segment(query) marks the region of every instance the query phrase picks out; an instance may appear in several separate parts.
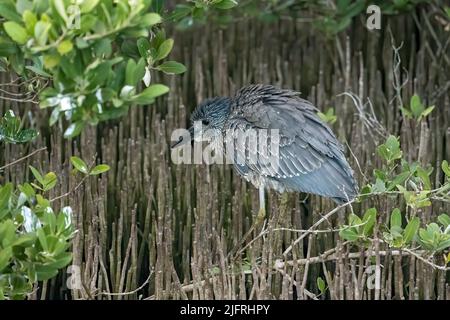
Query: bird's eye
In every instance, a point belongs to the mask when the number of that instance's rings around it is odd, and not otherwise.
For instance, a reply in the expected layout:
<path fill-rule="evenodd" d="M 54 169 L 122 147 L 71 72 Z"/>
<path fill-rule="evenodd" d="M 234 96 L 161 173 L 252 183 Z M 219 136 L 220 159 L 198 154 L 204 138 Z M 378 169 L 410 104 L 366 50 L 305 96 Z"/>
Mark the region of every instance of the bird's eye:
<path fill-rule="evenodd" d="M 210 120 L 202 120 L 202 124 L 206 126 L 208 126 L 210 122 L 208 121 Z"/>

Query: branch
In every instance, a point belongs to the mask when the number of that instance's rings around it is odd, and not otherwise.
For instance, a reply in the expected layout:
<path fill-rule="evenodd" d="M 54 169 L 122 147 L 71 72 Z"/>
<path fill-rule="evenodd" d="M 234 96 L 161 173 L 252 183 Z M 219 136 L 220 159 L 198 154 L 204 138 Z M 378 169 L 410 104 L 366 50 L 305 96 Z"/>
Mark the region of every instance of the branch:
<path fill-rule="evenodd" d="M 274 264 L 273 268 L 277 270 L 282 269 L 286 266 L 302 265 L 306 265 L 308 263 L 313 264 L 337 260 L 339 257 L 335 253 L 331 254 L 328 252 L 337 250 L 334 248 L 319 256 L 309 258 L 309 259 L 304 258 L 296 260 L 282 261 L 281 259 L 277 259 Z M 382 256 L 390 255 L 393 256 L 399 256 L 410 255 L 414 256 L 420 260 L 434 268 L 439 270 L 446 271 L 450 270 L 450 267 L 443 266 L 437 265 L 421 256 L 426 251 L 420 250 L 414 253 L 411 249 L 404 248 L 401 250 L 383 251 L 379 251 L 379 255 Z M 353 252 L 346 255 L 346 258 L 353 259 L 364 257 L 369 257 L 376 256 L 376 252 L 372 250 L 361 252 Z"/>
<path fill-rule="evenodd" d="M 325 215 L 315 223 L 303 234 L 298 238 L 283 252 L 283 256 L 286 256 L 293 248 L 296 245 L 308 235 L 323 222 L 338 211 L 338 210 L 347 206 L 353 203 L 357 199 L 354 199 L 340 205 Z"/>
<path fill-rule="evenodd" d="M 0 166 L 0 171 L 2 171 L 6 168 L 16 164 L 38 153 L 47 149 L 47 147 L 45 147 L 35 150 L 29 154 L 12 162 L 1 167 Z"/>
<path fill-rule="evenodd" d="M 118 293 L 114 293 L 102 292 L 97 295 L 118 296 L 130 295 L 135 293 L 142 289 L 147 285 L 150 280 L 152 275 L 154 274 L 151 271 L 148 277 L 141 286 L 133 290 L 128 292 Z"/>
<path fill-rule="evenodd" d="M 89 176 L 90 175 L 85 175 L 81 181 L 72 189 L 65 193 L 50 200 L 48 201 L 53 202 L 60 199 L 70 195 L 71 194 L 77 190 L 84 182 Z"/>

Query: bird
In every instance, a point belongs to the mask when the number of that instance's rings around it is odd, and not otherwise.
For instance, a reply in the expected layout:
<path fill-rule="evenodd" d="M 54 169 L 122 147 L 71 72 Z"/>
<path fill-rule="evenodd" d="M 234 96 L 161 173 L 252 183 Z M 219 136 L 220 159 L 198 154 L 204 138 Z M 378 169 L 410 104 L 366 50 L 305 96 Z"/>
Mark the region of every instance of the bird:
<path fill-rule="evenodd" d="M 271 85 L 255 84 L 243 87 L 232 97 L 217 97 L 205 100 L 191 114 L 191 123 L 201 123 L 201 130 L 196 134 L 194 126 L 190 127 L 188 137 L 180 137 L 171 147 L 173 149 L 202 138 L 209 142 L 234 160 L 233 165 L 239 175 L 259 189 L 260 212 L 265 215 L 265 189 L 273 189 L 279 193 L 290 192 L 304 192 L 329 198 L 341 205 L 352 200 L 358 195 L 358 188 L 353 172 L 344 155 L 344 149 L 326 122 L 322 121 L 318 114 L 318 109 L 310 102 L 300 97 L 300 92 L 288 89 L 282 89 Z M 277 146 L 277 153 L 269 151 L 263 156 L 259 146 L 255 149 L 255 143 L 238 143 L 236 137 L 249 130 L 273 130 L 278 133 Z M 225 148 L 224 143 L 234 140 L 234 145 L 231 149 Z M 271 161 L 261 161 L 265 159 L 275 159 L 275 154 L 277 162 L 275 167 Z M 261 140 L 256 140 L 257 145 Z"/>

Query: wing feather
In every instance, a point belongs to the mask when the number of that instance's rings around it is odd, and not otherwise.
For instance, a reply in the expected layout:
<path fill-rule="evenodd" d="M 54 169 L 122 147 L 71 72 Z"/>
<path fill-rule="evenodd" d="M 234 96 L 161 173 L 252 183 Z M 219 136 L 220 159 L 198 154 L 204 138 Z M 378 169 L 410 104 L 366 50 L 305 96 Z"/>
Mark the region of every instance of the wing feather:
<path fill-rule="evenodd" d="M 249 157 L 257 157 L 257 159 L 266 159 L 270 156 L 276 156 L 272 150 L 269 155 L 261 153 L 259 148 L 252 148 L 247 144 L 236 147 L 235 157 L 240 156 L 245 162 L 239 166 L 238 172 L 248 174 L 249 172 L 274 179 L 284 184 L 288 190 L 308 192 L 330 197 L 338 201 L 353 198 L 357 192 L 357 187 L 353 176 L 353 172 L 347 162 L 343 153 L 343 148 L 329 127 L 316 114 L 317 110 L 311 103 L 299 97 L 297 92 L 278 89 L 272 86 L 256 85 L 244 88 L 238 92 L 231 105 L 231 112 L 224 129 L 233 134 L 234 138 L 244 130 L 253 129 L 278 129 L 280 136 L 278 167 L 271 163 L 262 164 L 257 161 L 250 161 Z"/>

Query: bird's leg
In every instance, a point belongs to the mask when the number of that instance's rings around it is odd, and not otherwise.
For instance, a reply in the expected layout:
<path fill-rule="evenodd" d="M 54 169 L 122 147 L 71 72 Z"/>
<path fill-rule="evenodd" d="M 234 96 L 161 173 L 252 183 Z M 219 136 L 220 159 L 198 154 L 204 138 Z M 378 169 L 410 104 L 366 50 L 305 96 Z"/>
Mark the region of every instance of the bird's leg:
<path fill-rule="evenodd" d="M 285 192 L 281 194 L 280 209 L 280 218 L 284 221 L 287 215 L 289 200 L 289 193 L 287 192 Z"/>
<path fill-rule="evenodd" d="M 240 242 L 239 245 L 234 248 L 230 251 L 229 255 L 234 255 L 236 251 L 237 250 L 242 246 L 249 240 L 252 235 L 253 231 L 259 228 L 263 223 L 266 215 L 265 204 L 265 194 L 264 185 L 260 185 L 262 186 L 259 186 L 259 200 L 260 204 L 258 213 L 254 221 L 249 230 L 245 233 Z M 238 254 L 241 252 L 240 250 L 236 253 Z M 238 256 L 234 256 L 235 259 Z"/>
<path fill-rule="evenodd" d="M 265 204 L 265 194 L 264 185 L 261 184 L 259 187 L 259 200 L 260 206 L 258 214 L 256 218 L 256 224 L 258 225 L 262 223 L 263 222 L 266 215 Z"/>

